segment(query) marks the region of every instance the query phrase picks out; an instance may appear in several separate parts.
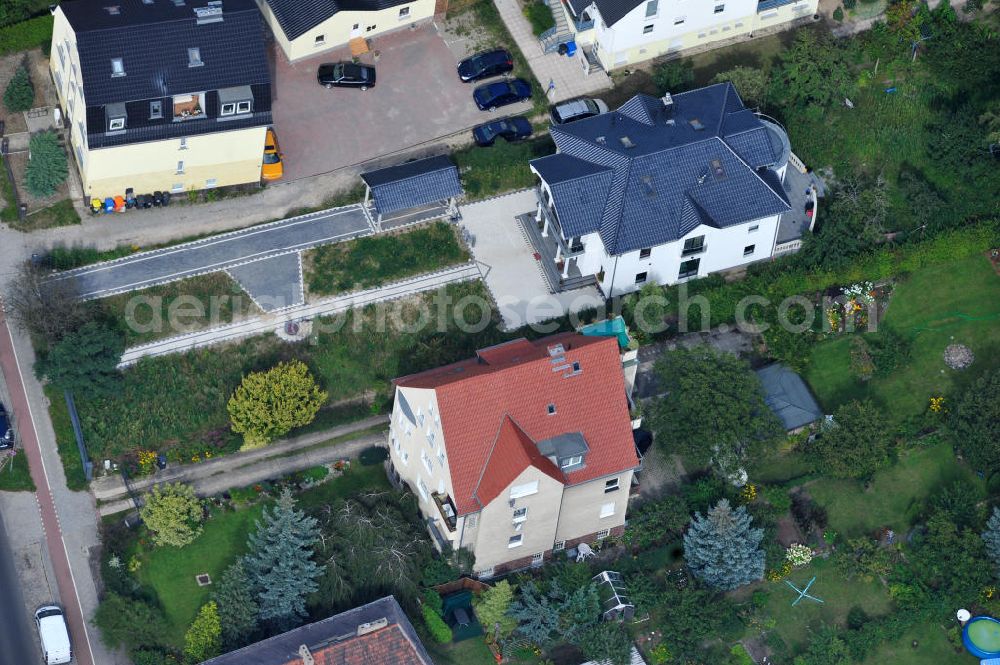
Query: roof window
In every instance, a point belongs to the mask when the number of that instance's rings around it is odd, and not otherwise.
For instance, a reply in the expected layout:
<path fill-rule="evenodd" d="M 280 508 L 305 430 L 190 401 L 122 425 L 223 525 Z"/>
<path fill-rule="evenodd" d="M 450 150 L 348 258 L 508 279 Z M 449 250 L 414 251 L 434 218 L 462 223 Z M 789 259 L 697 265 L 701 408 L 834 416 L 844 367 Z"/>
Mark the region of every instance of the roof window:
<path fill-rule="evenodd" d="M 200 54 L 200 48 L 196 47 L 192 47 L 187 49 L 189 60 L 188 67 L 199 67 L 205 65 L 201 59 Z"/>
<path fill-rule="evenodd" d="M 635 145 L 631 139 L 627 136 L 622 135 L 619 139 L 622 146 L 627 149 L 635 147 Z"/>
<path fill-rule="evenodd" d="M 120 5 L 111 5 L 104 7 L 105 11 L 110 15 L 115 16 L 122 14 L 121 13 Z"/>
<path fill-rule="evenodd" d="M 556 414 L 556 405 L 553 403 L 549 403 L 547 406 L 547 414 L 552 415 Z"/>
<path fill-rule="evenodd" d="M 691 118 L 688 122 L 693 129 L 698 130 L 703 130 L 704 126 L 701 121 L 697 118 Z"/>
<path fill-rule="evenodd" d="M 112 77 L 118 77 L 125 76 L 125 72 L 124 68 L 123 59 L 119 57 L 120 58 L 112 58 L 111 63 Z"/>
<path fill-rule="evenodd" d="M 716 179 L 721 179 L 725 177 L 725 171 L 719 159 L 714 159 L 710 161 L 710 166 L 713 173 Z"/>

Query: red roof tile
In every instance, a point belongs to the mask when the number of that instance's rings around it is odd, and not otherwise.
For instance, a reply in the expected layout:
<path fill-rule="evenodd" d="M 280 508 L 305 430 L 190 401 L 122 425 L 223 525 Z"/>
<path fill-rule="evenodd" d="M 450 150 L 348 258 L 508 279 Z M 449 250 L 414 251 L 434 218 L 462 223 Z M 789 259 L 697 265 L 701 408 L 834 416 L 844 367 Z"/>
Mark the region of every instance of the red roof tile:
<path fill-rule="evenodd" d="M 360 636 L 352 638 L 311 651 L 315 665 L 431 665 L 417 651 L 414 645 L 398 625 L 391 625 L 382 629 Z M 282 665 L 302 665 L 302 658 L 296 658 Z"/>
<path fill-rule="evenodd" d="M 501 492 L 514 477 L 541 457 L 562 481 L 570 486 L 637 466 L 617 339 L 565 333 L 533 341 L 521 339 L 479 351 L 476 358 L 395 380 L 400 387 L 430 388 L 436 391 L 454 493 L 453 499 L 460 514 L 475 512 Z M 583 467 L 565 475 L 539 454 L 532 442 L 571 432 L 581 432 L 589 448 Z M 556 413 L 549 415 L 547 405 L 554 404 Z M 579 363 L 579 372 L 573 372 L 574 363 Z M 527 445 L 518 430 L 530 441 Z M 494 448 L 499 454 L 493 459 Z"/>

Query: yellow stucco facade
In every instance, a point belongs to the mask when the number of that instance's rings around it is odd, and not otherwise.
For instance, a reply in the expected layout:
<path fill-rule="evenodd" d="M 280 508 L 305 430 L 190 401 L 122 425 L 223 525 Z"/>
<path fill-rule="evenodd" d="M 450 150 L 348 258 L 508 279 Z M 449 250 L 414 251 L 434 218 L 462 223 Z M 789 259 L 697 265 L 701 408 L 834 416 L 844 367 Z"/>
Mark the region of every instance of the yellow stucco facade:
<path fill-rule="evenodd" d="M 60 106 L 70 128 L 70 151 L 79 171 L 86 196 L 101 198 L 125 194 L 126 188 L 133 188 L 136 195 L 159 190 L 176 193 L 259 181 L 266 127 L 255 127 L 110 147 L 90 149 L 87 138 L 85 99 L 75 32 L 61 10 L 57 8 L 54 14 L 54 22 L 50 70 L 57 92 Z"/>
<path fill-rule="evenodd" d="M 435 0 L 419 0 L 378 11 L 341 11 L 293 40 L 288 39 L 266 1 L 258 0 L 261 11 L 275 38 L 288 59 L 292 62 L 320 54 L 347 44 L 354 37 L 371 38 L 434 17 Z"/>

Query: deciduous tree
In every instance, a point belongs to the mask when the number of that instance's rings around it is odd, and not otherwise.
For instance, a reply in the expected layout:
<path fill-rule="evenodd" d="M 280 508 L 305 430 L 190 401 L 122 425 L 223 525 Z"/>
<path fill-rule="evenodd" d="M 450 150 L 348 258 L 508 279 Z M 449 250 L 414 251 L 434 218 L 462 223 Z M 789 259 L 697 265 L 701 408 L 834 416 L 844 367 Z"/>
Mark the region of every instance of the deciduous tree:
<path fill-rule="evenodd" d="M 287 630 L 306 616 L 305 597 L 317 589 L 316 578 L 321 574 L 317 564 L 312 560 L 314 547 L 319 538 L 316 519 L 307 516 L 295 508 L 295 501 L 289 490 L 285 489 L 273 507 L 265 508 L 262 519 L 256 521 L 256 530 L 248 537 L 249 552 L 244 561 L 247 572 L 257 594 L 261 620 L 271 622 L 280 630 Z"/>
<path fill-rule="evenodd" d="M 51 196 L 66 179 L 68 174 L 67 156 L 56 135 L 52 130 L 35 133 L 30 139 L 29 144 L 30 158 L 26 169 L 25 184 L 28 191 L 32 194 L 39 197 Z"/>
<path fill-rule="evenodd" d="M 750 107 L 764 106 L 767 98 L 770 81 L 768 72 L 761 68 L 744 66 L 740 65 L 726 71 L 718 73 L 712 80 L 716 83 L 730 81 L 735 87 L 745 104 Z"/>
<path fill-rule="evenodd" d="M 8 288 L 5 299 L 12 319 L 21 329 L 41 337 L 50 347 L 69 333 L 78 330 L 92 318 L 92 309 L 89 303 L 79 300 L 75 283 L 71 277 L 53 281 L 46 279 L 48 273 L 31 262 L 22 263 Z"/>
<path fill-rule="evenodd" d="M 145 647 L 154 647 L 163 644 L 167 630 L 162 612 L 148 603 L 109 592 L 99 606 L 95 616 L 95 622 L 100 630 L 105 642 L 112 647 L 124 646 L 130 650 Z"/>
<path fill-rule="evenodd" d="M 958 400 L 948 419 L 947 425 L 953 444 L 962 451 L 975 470 L 991 475 L 1000 470 L 1000 428 L 1000 371 L 988 371 L 965 390 Z"/>
<path fill-rule="evenodd" d="M 765 403 L 760 381 L 745 362 L 729 354 L 719 353 L 705 346 L 690 350 L 682 349 L 666 352 L 657 363 L 655 370 L 666 396 L 650 405 L 650 421 L 661 450 L 676 450 L 695 463 L 701 465 L 712 463 L 716 470 L 732 479 L 741 475 L 739 467 L 750 454 L 781 435 L 783 431 L 777 418 Z"/>
<path fill-rule="evenodd" d="M 792 105 L 802 108 L 811 107 L 819 110 L 843 103 L 853 88 L 853 79 L 843 46 L 835 41 L 828 32 L 816 30 L 798 30 L 795 35 L 795 40 L 791 48 L 784 53 L 776 83 L 778 96 Z"/>
<path fill-rule="evenodd" d="M 152 538 L 155 544 L 162 546 L 182 547 L 193 541 L 202 532 L 203 510 L 202 505 L 191 486 L 179 482 L 154 486 L 151 492 L 147 493 L 144 498 L 145 503 L 140 510 L 140 515 L 148 529 L 153 532 Z"/>
<path fill-rule="evenodd" d="M 630 665 L 631 659 L 632 642 L 629 632 L 616 622 L 600 622 L 583 631 L 580 636 L 579 645 L 587 658 L 591 660 L 612 665 Z"/>
<path fill-rule="evenodd" d="M 517 623 L 515 619 L 507 614 L 513 600 L 514 594 L 514 589 L 507 580 L 501 580 L 482 593 L 475 605 L 475 611 L 480 622 L 487 634 L 493 635 L 498 623 L 501 636 L 509 635 L 516 627 Z"/>
<path fill-rule="evenodd" d="M 200 663 L 216 656 L 221 652 L 221 628 L 217 605 L 214 601 L 210 601 L 201 607 L 197 616 L 185 635 L 185 644 L 184 653 L 193 663 Z"/>
<path fill-rule="evenodd" d="M 842 406 L 835 412 L 833 422 L 824 425 L 819 435 L 807 446 L 807 453 L 816 469 L 833 476 L 845 478 L 869 478 L 873 473 L 887 464 L 891 441 L 891 436 L 881 412 L 870 402 L 853 401 Z"/>
<path fill-rule="evenodd" d="M 227 404 L 233 430 L 244 435 L 245 447 L 249 448 L 263 446 L 293 429 L 310 423 L 327 398 L 327 393 L 321 390 L 305 364 L 300 361 L 294 360 L 276 366 L 264 372 L 254 372 L 246 375 Z"/>
<path fill-rule="evenodd" d="M 687 564 L 693 575 L 710 587 L 726 591 L 759 580 L 764 576 L 765 554 L 760 546 L 764 530 L 752 528 L 752 519 L 742 506 L 734 510 L 726 499 L 722 499 L 704 516 L 697 512 L 684 538 L 684 553 Z"/>
<path fill-rule="evenodd" d="M 216 587 L 213 598 L 217 604 L 223 644 L 229 650 L 244 646 L 257 628 L 259 609 L 255 595 L 242 558 L 227 568 Z"/>

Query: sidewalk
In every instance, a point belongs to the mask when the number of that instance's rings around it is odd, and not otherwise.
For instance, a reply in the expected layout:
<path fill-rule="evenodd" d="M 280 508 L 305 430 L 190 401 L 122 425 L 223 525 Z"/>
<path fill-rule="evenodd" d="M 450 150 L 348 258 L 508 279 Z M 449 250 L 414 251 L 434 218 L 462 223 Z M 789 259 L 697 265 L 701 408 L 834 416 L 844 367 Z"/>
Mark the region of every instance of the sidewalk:
<path fill-rule="evenodd" d="M 521 10 L 518 0 L 493 0 L 504 22 L 539 83 L 544 93 L 549 87 L 551 82 L 554 86 L 552 92 L 545 93 L 550 104 L 606 90 L 612 87 L 612 82 L 606 73 L 601 69 L 586 76 L 579 58 L 562 56 L 557 53 L 545 54 L 537 37 L 533 34 L 530 24 Z"/>
<path fill-rule="evenodd" d="M 320 445 L 330 439 L 365 431 L 380 425 L 388 426 L 389 416 L 377 416 L 347 426 L 301 436 L 257 450 L 231 455 L 195 465 L 179 465 L 138 480 L 132 484 L 136 491 L 141 493 L 155 484 L 166 482 L 184 482 L 193 486 L 199 496 L 212 496 L 233 488 L 242 487 L 285 476 L 311 467 L 354 458 L 367 448 L 385 445 L 385 434 L 381 431 L 363 434 L 327 445 Z M 95 480 L 92 484 L 93 492 L 109 498 L 97 508 L 102 517 L 133 509 L 134 505 L 130 498 L 112 498 L 125 495 L 125 487 L 118 475 Z M 109 479 L 98 487 L 98 480 Z"/>
<path fill-rule="evenodd" d="M 481 277 L 478 265 L 472 261 L 431 273 L 424 274 L 377 288 L 345 294 L 285 309 L 273 315 L 265 315 L 210 329 L 172 337 L 125 349 L 119 368 L 133 364 L 143 357 L 164 355 L 183 352 L 197 348 L 236 340 L 281 329 L 285 322 L 309 320 L 318 317 L 341 313 L 353 308 L 361 308 L 370 304 L 403 298 L 421 292 L 435 290 L 450 284 L 475 280 Z"/>

